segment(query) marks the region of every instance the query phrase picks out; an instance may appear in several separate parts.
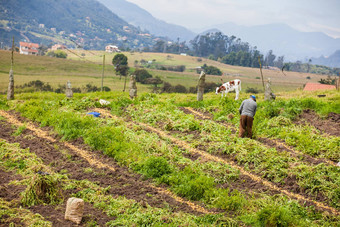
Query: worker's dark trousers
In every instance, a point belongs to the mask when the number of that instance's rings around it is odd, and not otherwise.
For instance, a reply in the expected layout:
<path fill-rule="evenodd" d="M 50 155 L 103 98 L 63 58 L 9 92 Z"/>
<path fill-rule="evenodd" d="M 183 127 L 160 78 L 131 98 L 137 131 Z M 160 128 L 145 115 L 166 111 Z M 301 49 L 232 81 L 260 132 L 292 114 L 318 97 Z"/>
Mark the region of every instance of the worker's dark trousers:
<path fill-rule="evenodd" d="M 252 138 L 252 133 L 253 119 L 255 118 L 245 115 L 241 115 L 240 119 L 239 136 L 240 137 L 244 137 L 244 136 L 247 131 L 247 137 Z"/>

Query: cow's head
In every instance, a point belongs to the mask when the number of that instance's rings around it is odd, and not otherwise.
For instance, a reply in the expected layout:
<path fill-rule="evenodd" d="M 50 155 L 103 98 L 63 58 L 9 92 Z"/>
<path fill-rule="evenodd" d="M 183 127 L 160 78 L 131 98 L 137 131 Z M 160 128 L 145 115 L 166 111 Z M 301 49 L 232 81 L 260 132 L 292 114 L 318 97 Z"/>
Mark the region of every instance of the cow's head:
<path fill-rule="evenodd" d="M 223 90 L 227 90 L 226 89 L 223 85 L 221 86 L 216 88 L 216 94 L 217 94 L 223 91 Z"/>

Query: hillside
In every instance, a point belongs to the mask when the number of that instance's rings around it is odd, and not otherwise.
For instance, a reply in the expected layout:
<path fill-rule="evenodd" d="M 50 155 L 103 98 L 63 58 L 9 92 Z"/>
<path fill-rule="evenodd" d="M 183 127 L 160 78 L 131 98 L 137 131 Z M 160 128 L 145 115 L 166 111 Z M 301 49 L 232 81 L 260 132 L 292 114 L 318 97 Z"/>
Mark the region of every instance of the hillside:
<path fill-rule="evenodd" d="M 325 33 L 311 32 L 300 32 L 284 24 L 272 24 L 253 26 L 243 26 L 232 23 L 227 23 L 223 24 L 217 25 L 210 27 L 218 29 L 229 36 L 233 35 L 240 38 L 244 41 L 248 41 L 251 46 L 256 46 L 261 52 L 266 53 L 270 50 L 273 50 L 274 54 L 278 56 L 284 55 L 286 61 L 306 60 L 306 58 L 317 57 L 322 55 L 326 56 L 332 54 L 335 50 L 340 49 L 340 39 L 335 39 L 324 34 Z"/>
<path fill-rule="evenodd" d="M 136 5 L 125 0 L 98 0 L 113 12 L 122 18 L 129 23 L 144 30 L 148 31 L 152 34 L 163 37 L 167 37 L 175 41 L 180 37 L 180 41 L 191 40 L 196 34 L 182 26 L 167 23 L 152 16 L 150 13 Z"/>
<path fill-rule="evenodd" d="M 15 54 L 15 58 L 14 72 L 16 85 L 22 85 L 34 80 L 40 80 L 56 88 L 60 85 L 64 85 L 69 79 L 74 87 L 82 87 L 89 83 L 97 86 L 101 85 L 103 51 L 73 50 L 75 54 L 68 52 L 68 59 L 60 59 L 43 56 L 28 56 Z M 123 52 L 128 58 L 130 67 L 135 67 L 135 61 L 139 62 L 143 59 L 147 61 L 155 60 L 152 64 L 171 65 L 185 65 L 185 72 L 177 72 L 158 70 L 150 68 L 146 68 L 154 77 L 159 76 L 162 80 L 175 85 L 179 84 L 183 85 L 188 89 L 196 86 L 199 74 L 197 74 L 195 68 L 204 64 L 215 66 L 222 70 L 224 76 L 207 75 L 207 82 L 221 83 L 221 80 L 226 81 L 238 78 L 242 80 L 242 91 L 245 92 L 248 87 L 253 88 L 262 89 L 261 75 L 259 69 L 229 65 L 203 58 L 170 54 L 142 52 Z M 285 72 L 285 76 L 278 70 L 273 70 L 263 69 L 264 78 L 271 78 L 274 92 L 295 90 L 302 87 L 306 82 L 316 82 L 321 79 L 326 79 L 327 75 L 322 75 L 293 72 Z M 106 58 L 104 85 L 115 91 L 122 91 L 124 82 L 115 75 L 112 63 L 113 54 L 105 53 Z M 10 51 L 0 51 L 0 92 L 2 93 L 6 91 L 8 84 L 8 75 L 10 68 Z M 152 90 L 152 85 L 138 84 L 138 92 L 146 92 Z"/>
<path fill-rule="evenodd" d="M 0 24 L 1 34 L 0 38 L 4 40 L 6 46 L 11 44 L 7 34 L 10 32 L 16 31 L 21 33 L 21 37 L 16 37 L 17 43 L 19 40 L 28 39 L 32 42 L 42 43 L 46 45 L 57 41 L 65 43 L 71 39 L 88 49 L 103 49 L 106 44 L 127 45 L 131 47 L 136 47 L 148 45 L 152 43 L 151 39 L 139 35 L 141 31 L 130 25 L 97 1 L 93 0 L 74 0 L 70 1 L 64 0 L 32 0 L 28 2 L 21 0 L 0 0 Z"/>

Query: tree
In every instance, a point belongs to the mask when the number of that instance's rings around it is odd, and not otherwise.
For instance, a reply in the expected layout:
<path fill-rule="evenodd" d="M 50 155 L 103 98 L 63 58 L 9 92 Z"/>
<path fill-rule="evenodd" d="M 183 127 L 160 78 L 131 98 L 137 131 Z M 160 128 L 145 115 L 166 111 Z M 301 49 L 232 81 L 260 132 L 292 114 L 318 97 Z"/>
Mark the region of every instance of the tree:
<path fill-rule="evenodd" d="M 123 91 L 125 91 L 126 85 L 126 79 L 128 72 L 129 69 L 128 64 L 128 59 L 124 54 L 120 53 L 117 53 L 112 60 L 112 64 L 114 65 L 115 71 L 116 73 L 120 75 L 120 80 L 122 75 L 123 76 L 125 77 L 124 85 L 124 87 Z"/>
<path fill-rule="evenodd" d="M 40 45 L 42 46 L 39 46 L 38 51 L 38 55 L 42 56 L 45 55 L 48 49 L 48 47 L 44 45 Z"/>
<path fill-rule="evenodd" d="M 269 51 L 266 56 L 265 59 L 265 65 L 268 66 L 274 66 L 274 63 L 276 56 L 274 55 L 272 50 L 269 50 Z"/>

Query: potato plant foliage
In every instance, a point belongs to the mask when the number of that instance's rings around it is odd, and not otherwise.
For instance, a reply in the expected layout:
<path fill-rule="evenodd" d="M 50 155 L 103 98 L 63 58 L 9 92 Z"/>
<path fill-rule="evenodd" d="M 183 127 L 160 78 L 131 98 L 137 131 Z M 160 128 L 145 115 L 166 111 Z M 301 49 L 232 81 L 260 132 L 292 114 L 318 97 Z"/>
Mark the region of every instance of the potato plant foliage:
<path fill-rule="evenodd" d="M 328 160 L 335 163 L 340 161 L 340 137 L 326 135 L 309 125 L 296 125 L 295 120 L 304 109 L 311 109 L 324 118 L 331 112 L 340 114 L 340 94 L 335 91 L 329 91 L 326 99 L 319 99 L 314 93 L 307 97 L 299 98 L 297 94 L 283 93 L 274 101 L 263 101 L 263 97 L 258 96 L 258 109 L 254 123 L 254 139 L 237 138 L 237 129 L 239 125 L 238 107 L 249 94 L 241 93 L 241 99 L 236 101 L 232 97 L 222 98 L 207 93 L 203 102 L 195 102 L 195 95 L 171 94 L 153 94 L 145 93 L 133 100 L 128 99 L 128 94 L 116 92 L 75 94 L 73 99 L 66 99 L 64 95 L 51 93 L 37 93 L 16 95 L 18 100 L 8 102 L 0 98 L 0 108 L 4 110 L 10 109 L 19 112 L 22 116 L 43 126 L 49 126 L 64 140 L 81 139 L 94 150 L 98 150 L 108 157 L 112 157 L 116 162 L 155 184 L 168 188 L 174 194 L 188 200 L 197 202 L 210 209 L 219 210 L 218 214 L 204 215 L 171 214 L 170 210 L 142 206 L 132 200 L 111 197 L 105 193 L 105 189 L 84 180 L 79 185 L 65 176 L 61 179 L 64 187 L 79 188 L 77 195 L 116 218 L 108 225 L 158 225 L 166 223 L 170 225 L 224 225 L 235 226 L 240 225 L 263 226 L 330 226 L 339 224 L 339 216 L 330 212 L 326 212 L 318 207 L 316 203 L 321 203 L 339 212 L 340 204 L 340 168 L 325 162 L 311 163 L 303 157 L 309 157 L 319 160 Z M 311 206 L 288 196 L 281 191 L 275 193 L 258 182 L 246 178 L 240 169 L 248 172 L 267 182 L 289 192 L 297 194 L 316 202 Z M 279 150 L 274 146 L 266 145 L 257 139 L 261 137 L 281 141 L 303 155 L 295 155 L 286 150 Z M 20 170 L 27 164 L 20 161 L 10 164 L 4 155 L 0 165 Z M 97 119 L 86 114 L 96 108 L 108 112 L 110 117 L 102 115 Z M 220 162 L 208 159 L 209 155 L 230 161 L 240 168 Z M 98 99 L 110 100 L 111 104 L 104 108 L 100 106 Z M 187 111 L 189 107 L 209 117 L 203 118 Z M 193 154 L 189 148 L 197 149 L 208 156 Z M 145 125 L 155 130 L 147 129 Z"/>

